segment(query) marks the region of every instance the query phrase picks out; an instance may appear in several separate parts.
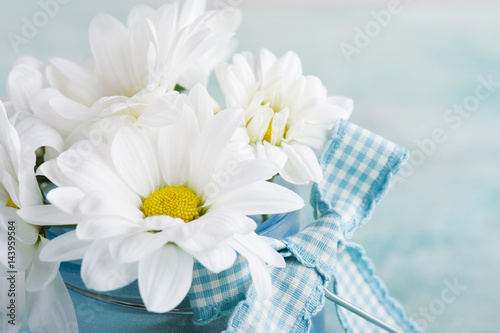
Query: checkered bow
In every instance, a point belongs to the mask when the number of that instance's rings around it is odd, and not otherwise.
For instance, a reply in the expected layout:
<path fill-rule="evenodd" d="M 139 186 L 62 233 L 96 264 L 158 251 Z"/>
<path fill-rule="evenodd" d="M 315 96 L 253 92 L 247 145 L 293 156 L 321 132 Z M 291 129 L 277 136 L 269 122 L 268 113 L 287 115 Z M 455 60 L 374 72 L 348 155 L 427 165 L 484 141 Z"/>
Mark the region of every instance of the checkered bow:
<path fill-rule="evenodd" d="M 267 242 L 286 258 L 287 268 L 270 268 L 273 285 L 273 297 L 264 303 L 258 299 L 255 289 L 251 283 L 250 274 L 246 261 L 240 255 L 233 267 L 218 274 L 211 273 L 199 264 L 195 264 L 192 286 L 189 295 L 195 318 L 195 323 L 203 324 L 225 315 L 232 314 L 226 332 L 309 332 L 312 317 L 322 309 L 325 300 L 324 289 L 329 283 L 332 275 L 335 279 L 334 293 L 404 332 L 420 332 L 413 322 L 404 315 L 404 311 L 397 301 L 390 297 L 382 281 L 374 275 L 373 265 L 366 257 L 361 246 L 347 242 L 357 228 L 369 218 L 375 205 L 387 190 L 391 178 L 398 170 L 406 158 L 406 150 L 383 138 L 347 121 L 340 121 L 333 139 L 326 146 L 319 160 L 324 174 L 323 180 L 312 188 L 311 203 L 315 211 L 315 221 L 298 233 L 280 240 L 265 238 Z M 347 332 L 385 332 L 373 324 L 337 305 L 337 312 L 341 323 Z"/>

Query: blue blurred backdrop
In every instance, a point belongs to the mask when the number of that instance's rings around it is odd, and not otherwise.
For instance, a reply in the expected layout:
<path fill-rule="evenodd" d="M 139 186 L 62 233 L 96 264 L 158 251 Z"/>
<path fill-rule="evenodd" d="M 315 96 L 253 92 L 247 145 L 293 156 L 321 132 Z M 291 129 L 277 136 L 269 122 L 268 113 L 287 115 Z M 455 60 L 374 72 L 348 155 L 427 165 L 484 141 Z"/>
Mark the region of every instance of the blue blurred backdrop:
<path fill-rule="evenodd" d="M 500 5 L 495 3 L 466 1 L 439 4 L 419 1 L 369 1 L 363 2 L 222 0 L 217 2 L 242 7 L 244 19 L 238 35 L 238 50 L 256 51 L 263 46 L 280 55 L 292 49 L 302 58 L 304 73 L 320 77 L 331 95 L 345 95 L 354 99 L 355 109 L 351 120 L 408 148 L 413 155 L 393 189 L 379 205 L 370 222 L 358 231 L 354 240 L 363 244 L 393 296 L 400 300 L 409 314 L 430 332 L 500 332 L 500 29 Z M 56 55 L 80 62 L 89 51 L 87 33 L 91 18 L 98 12 L 110 13 L 123 20 L 131 6 L 140 2 L 157 6 L 163 1 L 151 0 L 98 1 L 94 0 L 65 0 L 58 13 L 16 52 L 7 38 L 10 32 L 20 34 L 24 18 L 29 19 L 41 9 L 38 1 L 1 0 L 0 9 L 0 95 L 4 95 L 6 78 L 15 59 L 21 55 L 31 55 L 45 60 Z M 332 306 L 328 305 L 328 331 L 339 331 Z"/>

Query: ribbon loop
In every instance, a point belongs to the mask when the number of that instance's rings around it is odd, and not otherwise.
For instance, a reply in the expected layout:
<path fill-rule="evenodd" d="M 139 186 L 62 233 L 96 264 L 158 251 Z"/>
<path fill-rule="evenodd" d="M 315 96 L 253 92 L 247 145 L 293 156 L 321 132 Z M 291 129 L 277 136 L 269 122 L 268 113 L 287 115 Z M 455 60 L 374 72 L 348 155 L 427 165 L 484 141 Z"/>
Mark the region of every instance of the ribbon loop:
<path fill-rule="evenodd" d="M 323 180 L 313 186 L 311 197 L 311 203 L 314 209 L 316 218 L 330 214 L 338 214 L 341 218 L 341 225 L 345 238 L 349 239 L 352 235 L 370 216 L 375 205 L 380 199 L 388 188 L 390 180 L 406 160 L 407 156 L 407 150 L 380 136 L 347 121 L 340 121 L 336 129 L 334 139 L 329 142 L 323 151 L 319 161 L 323 171 Z"/>

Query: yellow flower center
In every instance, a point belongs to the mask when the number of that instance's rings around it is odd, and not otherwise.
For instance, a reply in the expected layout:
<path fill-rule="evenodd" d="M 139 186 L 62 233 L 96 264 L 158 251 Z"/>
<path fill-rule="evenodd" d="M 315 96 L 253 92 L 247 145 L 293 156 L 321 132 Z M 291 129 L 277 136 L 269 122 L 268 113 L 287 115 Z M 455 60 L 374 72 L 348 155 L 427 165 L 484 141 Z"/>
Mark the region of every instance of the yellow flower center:
<path fill-rule="evenodd" d="M 272 144 L 279 145 L 281 141 L 281 139 L 285 137 L 288 129 L 287 123 L 280 124 L 279 122 L 284 121 L 288 121 L 281 118 L 277 118 L 278 122 L 275 127 L 277 127 L 277 136 L 274 141 L 272 141 L 273 137 L 272 138 L 273 128 L 273 123 L 276 117 L 270 120 L 268 127 L 261 141 L 266 141 Z M 275 115 L 281 111 L 284 107 L 281 102 L 277 102 L 263 101 L 261 105 L 266 106 L 272 109 Z M 288 119 L 288 116 L 285 117 Z"/>
<path fill-rule="evenodd" d="M 273 119 L 271 119 L 271 120 L 265 134 L 263 138 L 263 141 L 266 141 L 271 142 L 272 132 Z M 262 105 L 267 106 L 271 108 L 275 114 L 279 112 L 279 108 L 278 108 L 270 103 L 271 102 L 262 102 Z"/>
<path fill-rule="evenodd" d="M 265 134 L 263 138 L 263 141 L 271 142 L 272 130 L 272 128 L 273 120 L 271 120 Z"/>
<path fill-rule="evenodd" d="M 272 140 L 272 133 L 273 127 L 272 129 L 273 123 L 273 118 L 270 122 L 265 134 L 262 140 L 267 142 L 272 143 L 271 138 Z M 281 137 L 278 137 L 276 145 L 277 144 L 278 146 L 281 141 L 281 139 L 286 137 L 288 129 L 288 127 L 286 124 Z"/>
<path fill-rule="evenodd" d="M 202 207 L 201 208 L 202 199 L 192 192 L 190 188 L 184 185 L 180 186 L 167 186 L 156 191 L 144 200 L 143 205 L 143 212 L 146 217 L 158 215 L 166 215 L 184 220 L 186 223 L 199 218 Z"/>
<path fill-rule="evenodd" d="M 12 200 L 10 197 L 9 198 L 5 205 L 7 207 L 18 209 L 20 209 Z"/>

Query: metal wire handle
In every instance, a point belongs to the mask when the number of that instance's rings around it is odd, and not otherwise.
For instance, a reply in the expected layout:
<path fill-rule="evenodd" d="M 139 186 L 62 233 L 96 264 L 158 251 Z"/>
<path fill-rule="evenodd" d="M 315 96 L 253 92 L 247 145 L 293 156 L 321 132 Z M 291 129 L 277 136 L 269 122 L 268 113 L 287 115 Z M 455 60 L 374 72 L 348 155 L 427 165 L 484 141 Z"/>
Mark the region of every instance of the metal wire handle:
<path fill-rule="evenodd" d="M 370 322 L 387 331 L 393 333 L 404 333 L 404 332 L 388 324 L 369 313 L 363 310 L 349 302 L 332 293 L 326 288 L 324 288 L 326 298 L 331 301 L 337 304 L 365 319 Z"/>

